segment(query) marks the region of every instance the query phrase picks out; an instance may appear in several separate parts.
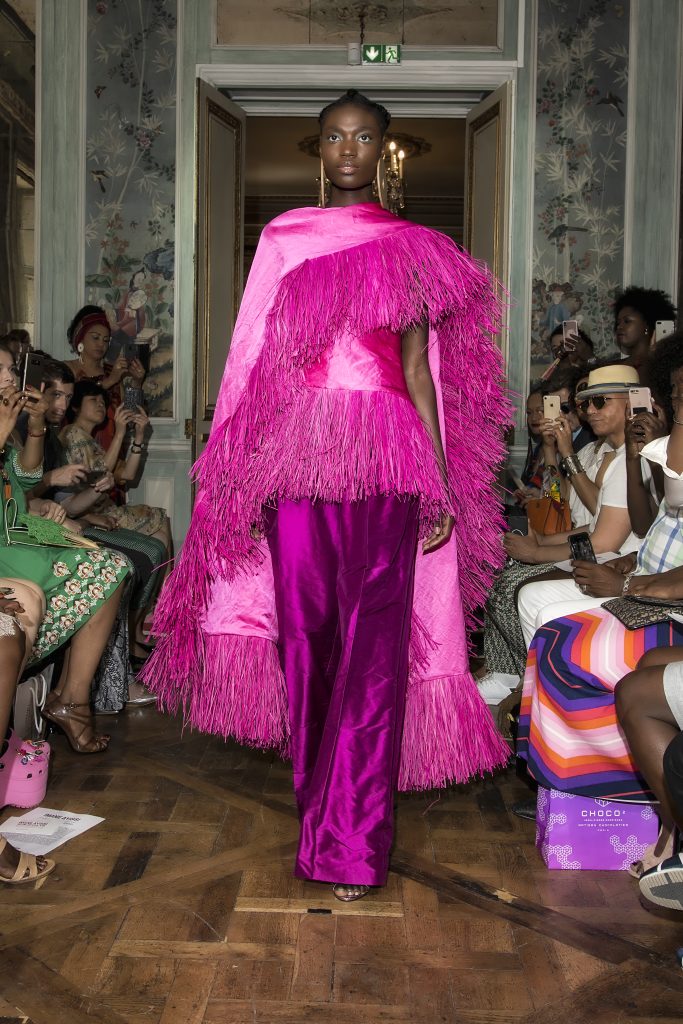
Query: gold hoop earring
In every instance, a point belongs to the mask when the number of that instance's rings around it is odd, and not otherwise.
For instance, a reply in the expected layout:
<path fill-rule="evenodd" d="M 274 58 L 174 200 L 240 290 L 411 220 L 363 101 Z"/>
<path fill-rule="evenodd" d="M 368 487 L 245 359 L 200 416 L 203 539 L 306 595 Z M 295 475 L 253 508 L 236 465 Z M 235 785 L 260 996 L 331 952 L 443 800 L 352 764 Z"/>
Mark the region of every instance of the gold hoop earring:
<path fill-rule="evenodd" d="M 320 160 L 319 193 L 318 208 L 325 208 L 329 200 L 330 183 L 325 174 L 324 166 L 322 157 L 321 155 Z"/>
<path fill-rule="evenodd" d="M 376 173 L 373 185 L 373 190 L 382 208 L 387 210 L 387 186 L 384 160 L 381 156 L 377 164 Z"/>

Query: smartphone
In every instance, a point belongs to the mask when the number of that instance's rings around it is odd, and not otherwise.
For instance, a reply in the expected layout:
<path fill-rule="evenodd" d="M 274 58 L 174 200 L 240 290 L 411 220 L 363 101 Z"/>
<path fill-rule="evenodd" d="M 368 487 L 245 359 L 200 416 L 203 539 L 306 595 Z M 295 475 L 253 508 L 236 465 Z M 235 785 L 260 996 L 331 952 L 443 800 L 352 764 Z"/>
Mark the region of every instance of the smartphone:
<path fill-rule="evenodd" d="M 106 475 L 106 470 L 91 470 L 87 473 L 85 481 L 88 486 L 92 486 L 96 483 Z"/>
<path fill-rule="evenodd" d="M 574 351 L 576 348 L 576 337 L 578 334 L 578 321 L 574 320 L 567 320 L 562 322 L 563 340 L 563 349 L 565 352 Z"/>
<path fill-rule="evenodd" d="M 149 373 L 151 360 L 151 348 L 149 342 L 134 342 L 133 346 L 135 350 L 130 358 L 132 359 L 137 358 L 143 366 L 145 373 Z"/>
<path fill-rule="evenodd" d="M 104 359 L 105 363 L 113 366 L 121 354 L 122 348 L 122 344 L 120 340 L 111 339 L 106 353 Z"/>
<path fill-rule="evenodd" d="M 668 320 L 657 320 L 655 326 L 655 342 L 659 342 L 674 332 L 674 321 Z"/>
<path fill-rule="evenodd" d="M 589 534 L 586 532 L 573 534 L 568 537 L 572 560 L 596 563 L 597 562 Z"/>
<path fill-rule="evenodd" d="M 634 387 L 629 389 L 628 401 L 629 405 L 629 416 L 632 417 L 641 412 L 653 412 L 652 408 L 651 393 L 649 387 Z"/>
<path fill-rule="evenodd" d="M 24 363 L 22 377 L 22 390 L 25 390 L 28 385 L 40 390 L 43 382 L 44 362 L 44 356 L 38 353 L 28 352 L 25 358 Z"/>
<path fill-rule="evenodd" d="M 125 409 L 131 410 L 137 413 L 139 409 L 138 407 L 143 406 L 144 401 L 144 397 L 142 389 L 138 387 L 126 386 L 123 390 L 123 405 Z"/>
<path fill-rule="evenodd" d="M 544 418 L 551 420 L 555 420 L 559 419 L 561 411 L 561 401 L 559 395 L 550 394 L 550 395 L 543 395 L 543 400 Z"/>

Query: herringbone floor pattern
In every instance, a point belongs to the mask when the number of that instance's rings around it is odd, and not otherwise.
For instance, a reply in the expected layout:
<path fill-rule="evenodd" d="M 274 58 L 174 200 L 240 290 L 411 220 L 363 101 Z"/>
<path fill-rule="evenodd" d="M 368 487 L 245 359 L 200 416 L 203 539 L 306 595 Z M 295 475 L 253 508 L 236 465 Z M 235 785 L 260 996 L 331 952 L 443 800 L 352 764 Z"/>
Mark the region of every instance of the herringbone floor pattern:
<path fill-rule="evenodd" d="M 623 873 L 547 872 L 534 851 L 534 826 L 508 813 L 510 804 L 528 794 L 513 772 L 448 794 L 399 797 L 394 868 L 387 889 L 349 907 L 334 901 L 328 887 L 300 882 L 290 877 L 297 830 L 288 767 L 270 757 L 182 731 L 177 724 L 146 708 L 105 722 L 114 735 L 107 755 L 74 756 L 60 737 L 52 737 L 54 769 L 46 805 L 103 815 L 107 821 L 54 853 L 59 867 L 39 890 L 0 887 L 0 1024 L 301 1024 L 388 1024 L 405 1020 L 419 1024 L 637 1024 L 680 1021 L 683 1014 L 683 979 L 672 952 L 683 943 L 683 925 L 655 918 L 639 907 L 635 882 Z"/>

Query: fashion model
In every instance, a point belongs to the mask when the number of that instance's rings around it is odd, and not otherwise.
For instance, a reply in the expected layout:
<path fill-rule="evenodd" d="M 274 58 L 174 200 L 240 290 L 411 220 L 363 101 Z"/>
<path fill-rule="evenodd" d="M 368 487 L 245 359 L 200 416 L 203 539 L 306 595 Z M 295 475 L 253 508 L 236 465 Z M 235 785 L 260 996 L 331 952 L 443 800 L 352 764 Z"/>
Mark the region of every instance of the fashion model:
<path fill-rule="evenodd" d="M 399 218 L 382 208 L 381 155 L 390 114 L 381 106 L 352 90 L 321 111 L 321 206 L 285 212 L 263 230 L 236 326 L 209 442 L 195 469 L 199 492 L 182 557 L 163 590 L 156 617 L 157 646 L 143 678 L 171 712 L 182 706 L 192 726 L 249 744 L 274 747 L 291 756 L 301 828 L 296 876 L 333 884 L 337 899 L 354 900 L 386 882 L 393 835 L 394 790 L 434 788 L 497 768 L 509 756 L 469 673 L 466 631 L 502 559 L 494 473 L 505 452 L 501 434 L 510 414 L 503 394 L 501 356 L 491 337 L 499 323 L 499 303 L 491 275 L 444 235 Z"/>

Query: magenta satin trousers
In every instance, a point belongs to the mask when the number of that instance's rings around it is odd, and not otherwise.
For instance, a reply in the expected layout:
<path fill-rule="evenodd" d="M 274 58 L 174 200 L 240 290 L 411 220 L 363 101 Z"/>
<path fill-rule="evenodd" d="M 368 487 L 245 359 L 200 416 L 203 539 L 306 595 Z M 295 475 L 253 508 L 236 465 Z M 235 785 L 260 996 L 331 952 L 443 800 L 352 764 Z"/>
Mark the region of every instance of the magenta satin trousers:
<path fill-rule="evenodd" d="M 419 508 L 416 499 L 391 496 L 375 496 L 355 502 L 282 501 L 270 519 L 268 538 L 273 563 L 281 661 L 287 687 L 292 740 L 294 785 L 301 825 L 295 875 L 320 881 L 380 885 L 386 882 L 393 831 L 393 808 L 404 714 Z"/>

